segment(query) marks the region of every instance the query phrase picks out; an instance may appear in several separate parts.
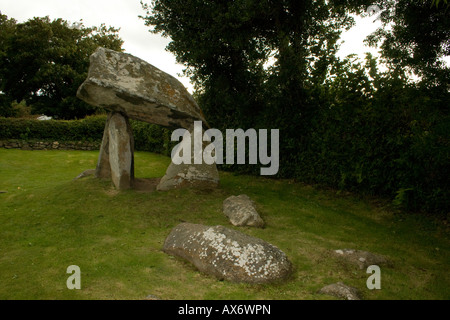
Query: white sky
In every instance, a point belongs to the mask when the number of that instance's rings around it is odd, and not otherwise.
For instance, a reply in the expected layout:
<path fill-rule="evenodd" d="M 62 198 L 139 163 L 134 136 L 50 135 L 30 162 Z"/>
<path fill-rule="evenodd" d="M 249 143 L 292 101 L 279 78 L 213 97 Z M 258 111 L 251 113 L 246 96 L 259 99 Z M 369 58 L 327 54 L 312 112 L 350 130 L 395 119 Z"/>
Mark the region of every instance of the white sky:
<path fill-rule="evenodd" d="M 146 61 L 167 73 L 179 79 L 187 88 L 192 93 L 193 87 L 190 83 L 188 78 L 180 76 L 184 66 L 177 64 L 174 55 L 164 50 L 169 40 L 149 32 L 149 28 L 144 25 L 144 21 L 138 18 L 138 15 L 146 15 L 138 0 L 0 0 L 0 11 L 10 18 L 14 18 L 19 22 L 23 22 L 34 17 L 43 17 L 48 15 L 51 20 L 61 18 L 70 22 L 78 22 L 81 18 L 85 26 L 98 26 L 103 23 L 120 29 L 119 35 L 124 42 L 123 47 L 125 51 Z M 374 17 L 369 17 L 365 19 L 358 19 L 357 26 L 353 28 L 342 37 L 345 42 L 341 47 L 339 55 L 344 56 L 351 53 L 356 53 L 363 57 L 365 52 L 369 51 L 375 54 L 377 50 L 363 46 L 363 39 L 378 26 L 379 22 L 373 23 Z M 150 4 L 150 0 L 144 1 Z"/>

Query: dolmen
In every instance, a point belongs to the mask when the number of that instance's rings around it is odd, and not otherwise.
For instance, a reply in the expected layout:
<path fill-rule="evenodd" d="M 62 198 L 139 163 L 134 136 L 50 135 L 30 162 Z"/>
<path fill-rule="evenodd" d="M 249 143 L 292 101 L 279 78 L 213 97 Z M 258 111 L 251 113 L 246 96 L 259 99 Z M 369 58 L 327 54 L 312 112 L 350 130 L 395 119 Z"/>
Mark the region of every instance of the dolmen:
<path fill-rule="evenodd" d="M 90 64 L 87 78 L 78 89 L 77 97 L 94 106 L 103 108 L 109 111 L 105 127 L 99 156 L 95 172 L 97 178 L 111 179 L 117 189 L 123 190 L 132 188 L 134 183 L 134 141 L 133 134 L 129 119 L 139 120 L 172 129 L 183 128 L 191 132 L 195 121 L 202 121 L 203 126 L 207 129 L 208 125 L 201 110 L 193 98 L 182 84 L 175 78 L 143 60 L 129 54 L 100 47 L 90 57 Z M 219 175 L 215 164 L 194 164 L 192 160 L 190 164 L 170 164 L 164 176 L 157 187 L 158 190 L 167 190 L 184 187 L 205 188 L 215 188 L 219 182 Z"/>

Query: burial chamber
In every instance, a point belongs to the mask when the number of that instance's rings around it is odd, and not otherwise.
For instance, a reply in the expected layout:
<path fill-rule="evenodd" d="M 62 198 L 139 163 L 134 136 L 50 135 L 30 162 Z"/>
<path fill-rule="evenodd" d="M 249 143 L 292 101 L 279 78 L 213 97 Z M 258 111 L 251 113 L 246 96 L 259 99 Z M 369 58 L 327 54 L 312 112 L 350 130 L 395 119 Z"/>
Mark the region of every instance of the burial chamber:
<path fill-rule="evenodd" d="M 110 179 L 117 189 L 124 190 L 134 187 L 134 141 L 132 129 L 129 119 L 142 121 L 173 129 L 178 128 L 183 128 L 188 130 L 192 133 L 195 121 L 202 121 L 204 129 L 209 127 L 201 110 L 193 98 L 182 84 L 174 77 L 162 71 L 145 61 L 129 54 L 100 47 L 90 56 L 90 64 L 87 78 L 78 89 L 77 97 L 91 105 L 103 108 L 108 111 L 102 142 L 95 172 L 95 178 Z M 192 160 L 190 164 L 177 164 L 171 163 L 157 186 L 157 190 L 167 190 L 184 187 L 203 188 L 215 188 L 219 182 L 219 175 L 215 164 L 195 164 Z"/>

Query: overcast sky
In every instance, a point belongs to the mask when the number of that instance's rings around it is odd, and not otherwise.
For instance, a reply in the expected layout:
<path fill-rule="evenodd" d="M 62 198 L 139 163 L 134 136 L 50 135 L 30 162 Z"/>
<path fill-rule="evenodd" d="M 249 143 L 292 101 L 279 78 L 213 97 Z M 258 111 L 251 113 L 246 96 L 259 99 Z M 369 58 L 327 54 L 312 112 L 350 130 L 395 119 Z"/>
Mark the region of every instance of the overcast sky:
<path fill-rule="evenodd" d="M 187 78 L 181 76 L 183 66 L 176 63 L 174 55 L 164 50 L 170 40 L 150 33 L 143 20 L 138 18 L 138 15 L 146 15 L 138 0 L 0 0 L 0 11 L 10 18 L 23 22 L 34 17 L 43 17 L 48 15 L 51 20 L 61 18 L 70 22 L 78 22 L 81 18 L 85 26 L 98 26 L 103 23 L 120 29 L 119 35 L 124 41 L 123 47 L 125 51 L 146 61 L 177 78 L 192 92 L 192 86 Z M 342 37 L 345 42 L 342 46 L 339 55 L 344 56 L 351 53 L 356 53 L 362 56 L 367 51 L 376 53 L 375 49 L 363 46 L 363 39 L 378 26 L 379 22 L 373 23 L 374 17 L 358 20 L 357 26 L 353 28 Z M 150 0 L 144 2 L 151 3 Z"/>

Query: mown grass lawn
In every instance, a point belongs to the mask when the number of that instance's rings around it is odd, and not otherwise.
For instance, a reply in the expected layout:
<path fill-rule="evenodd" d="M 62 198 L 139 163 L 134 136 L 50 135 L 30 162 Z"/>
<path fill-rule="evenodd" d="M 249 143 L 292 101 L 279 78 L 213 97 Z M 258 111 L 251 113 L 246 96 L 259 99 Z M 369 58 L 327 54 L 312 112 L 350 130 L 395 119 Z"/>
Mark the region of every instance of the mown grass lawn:
<path fill-rule="evenodd" d="M 221 172 L 221 188 L 211 192 L 202 192 L 188 189 L 165 192 L 116 191 L 109 182 L 88 177 L 80 180 L 72 180 L 81 172 L 95 167 L 98 152 L 66 151 L 29 151 L 0 149 L 0 190 L 8 192 L 0 194 L 0 299 L 144 299 L 151 294 L 168 299 L 334 299 L 317 293 L 322 286 L 340 281 L 359 289 L 366 299 L 450 299 L 449 252 L 450 246 L 448 231 L 440 221 L 418 214 L 395 214 L 386 207 L 351 195 L 342 195 L 289 181 L 236 175 Z M 163 243 L 170 230 L 182 221 L 212 225 L 223 225 L 263 239 L 277 246 L 285 252 L 295 267 L 292 278 L 284 282 L 267 285 L 250 285 L 220 281 L 200 273 L 189 264 L 161 252 Z M 393 263 L 390 267 L 381 267 L 381 290 L 370 290 L 366 288 L 367 273 L 355 267 L 344 264 L 332 254 L 333 250 L 344 248 L 364 250 L 383 255 Z M 222 212 L 222 202 L 226 197 L 245 193 L 253 199 L 267 226 L 263 229 L 232 227 Z M 136 178 L 161 178 L 170 162 L 169 158 L 151 153 L 135 152 Z M 81 290 L 69 290 L 65 283 L 70 275 L 65 272 L 69 265 L 78 265 L 81 270 Z"/>

